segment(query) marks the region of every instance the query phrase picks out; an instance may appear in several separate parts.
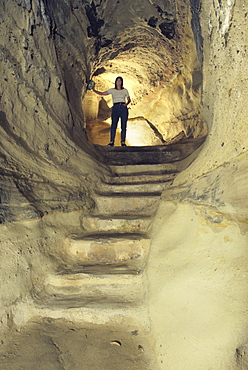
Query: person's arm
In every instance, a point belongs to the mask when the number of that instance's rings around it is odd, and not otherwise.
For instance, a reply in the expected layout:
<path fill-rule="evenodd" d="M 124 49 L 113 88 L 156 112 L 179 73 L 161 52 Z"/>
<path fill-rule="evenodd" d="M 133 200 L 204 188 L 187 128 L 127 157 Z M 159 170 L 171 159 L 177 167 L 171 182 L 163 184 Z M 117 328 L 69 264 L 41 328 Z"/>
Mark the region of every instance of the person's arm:
<path fill-rule="evenodd" d="M 108 91 L 102 92 L 98 91 L 94 88 L 93 87 L 92 91 L 101 96 L 109 95 Z"/>
<path fill-rule="evenodd" d="M 125 106 L 129 106 L 128 105 L 131 101 L 130 97 L 128 95 L 127 100 L 125 104 Z"/>

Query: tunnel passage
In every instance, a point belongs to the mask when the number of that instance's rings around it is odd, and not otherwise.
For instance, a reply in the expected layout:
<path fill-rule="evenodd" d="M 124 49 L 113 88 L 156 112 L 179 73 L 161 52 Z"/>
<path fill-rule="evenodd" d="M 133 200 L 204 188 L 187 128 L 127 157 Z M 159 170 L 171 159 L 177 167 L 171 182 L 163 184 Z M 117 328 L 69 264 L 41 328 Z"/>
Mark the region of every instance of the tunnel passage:
<path fill-rule="evenodd" d="M 89 331 L 92 336 L 97 324 L 104 316 L 113 328 L 120 322 L 128 334 L 122 337 L 126 342 L 131 338 L 132 351 L 123 344 L 125 359 L 123 368 L 130 367 L 130 357 L 151 352 L 144 339 L 147 334 L 147 295 L 146 266 L 150 245 L 149 230 L 162 193 L 170 186 L 181 168 L 180 160 L 192 152 L 173 145 L 174 138 L 200 139 L 205 135 L 205 129 L 200 110 L 200 81 L 195 79 L 199 71 L 191 29 L 188 22 L 184 23 L 183 17 L 189 18 L 189 7 L 180 8 L 163 1 L 137 1 L 134 9 L 133 1 L 123 2 L 102 1 L 88 2 L 68 8 L 66 3 L 53 0 L 41 7 L 39 2 L 22 2 L 6 12 L 12 16 L 11 31 L 6 37 L 6 46 L 10 38 L 18 51 L 15 56 L 4 48 L 3 70 L 5 78 L 1 94 L 4 113 L 0 114 L 3 143 L 2 156 L 3 167 L 1 181 L 2 223 L 20 222 L 21 232 L 13 230 L 14 240 L 9 246 L 8 235 L 1 236 L 17 258 L 18 263 L 6 261 L 6 265 L 14 274 L 6 282 L 6 299 L 3 304 L 3 310 L 8 312 L 13 306 L 16 310 L 13 327 L 8 328 L 10 341 L 18 324 L 29 336 L 28 346 L 32 344 L 30 321 L 36 316 L 40 317 L 43 325 L 47 317 L 49 323 L 68 316 L 76 322 L 82 320 L 88 321 Z M 142 153 L 142 162 L 136 160 L 136 166 L 119 166 L 127 163 L 113 147 L 112 159 L 101 152 L 102 148 L 89 144 L 85 138 L 81 99 L 83 93 L 85 119 L 93 118 L 106 117 L 109 108 L 104 101 L 99 113 L 97 102 L 86 101 L 93 96 L 86 92 L 86 83 L 93 72 L 100 90 L 105 89 L 117 74 L 122 74 L 133 101 L 129 122 L 148 125 L 156 140 L 143 141 L 149 134 L 144 131 L 142 140 L 128 138 L 131 147 L 169 143 L 173 146 L 164 151 Z M 29 359 L 28 352 L 24 352 L 22 357 L 21 337 L 16 356 L 13 360 L 13 369 Z M 51 340 L 48 344 L 52 362 L 56 364 L 58 346 Z M 38 338 L 35 348 L 44 362 L 47 349 Z M 2 363 L 13 355 L 7 345 L 3 351 Z M 79 367 L 82 348 L 87 348 L 86 344 L 77 351 L 75 361 Z M 128 149 L 126 159 L 141 157 Z M 98 352 L 103 343 L 94 342 L 93 352 Z M 48 326 L 57 337 L 58 327 Z M 66 339 L 65 352 L 72 353 Z M 120 340 L 121 333 L 108 341 Z M 148 164 L 152 157 L 156 162 Z M 93 367 L 87 362 L 85 368 Z"/>
<path fill-rule="evenodd" d="M 207 132 L 207 128 L 202 116 L 201 107 L 201 74 L 193 32 L 191 26 L 191 16 L 189 4 L 176 1 L 165 2 L 152 1 L 142 7 L 139 1 L 135 10 L 137 17 L 132 18 L 133 6 L 128 3 L 120 3 L 112 8 L 109 3 L 104 7 L 98 6 L 93 9 L 91 3 L 86 3 L 87 15 L 92 23 L 93 14 L 98 24 L 97 32 L 91 31 L 92 25 L 88 27 L 88 34 L 93 47 L 99 47 L 96 60 L 94 61 L 91 76 L 96 83 L 96 90 L 103 91 L 112 88 L 116 77 L 121 75 L 124 79 L 124 85 L 129 91 L 132 101 L 130 105 L 127 135 L 127 144 L 132 146 L 165 145 L 183 138 L 197 138 L 205 136 Z M 111 111 L 112 101 L 111 96 L 100 97 L 90 90 L 84 94 L 83 105 L 88 139 L 92 144 L 106 145 L 109 141 L 109 129 L 111 122 Z M 120 129 L 117 133 L 116 146 L 120 141 Z M 116 25 L 113 32 L 112 24 Z M 162 7 L 158 5 L 163 3 Z"/>
<path fill-rule="evenodd" d="M 2 0 L 0 28 L 1 32 L 0 61 L 3 78 L 0 82 L 1 112 L 0 116 L 1 146 L 1 234 L 1 297 L 0 301 L 1 363 L 3 368 L 32 370 L 37 367 L 45 369 L 142 369 L 216 369 L 245 367 L 247 363 L 247 154 L 246 112 L 247 90 L 246 32 L 248 17 L 241 2 L 202 0 L 201 24 L 204 38 L 203 76 L 204 82 L 203 108 L 212 132 L 194 165 L 178 175 L 180 161 L 159 165 L 138 165 L 138 171 L 132 166 L 114 166 L 112 173 L 105 161 L 99 162 L 95 147 L 85 139 L 81 104 L 87 81 L 95 71 L 116 58 L 115 53 L 125 45 L 123 22 L 117 23 L 123 15 L 123 1 L 105 0 L 90 2 L 79 0 L 64 1 L 52 0 Z M 180 19 L 166 27 L 164 12 L 169 0 L 125 0 L 127 28 L 139 24 L 141 32 L 135 36 L 160 33 L 165 45 L 176 47 L 174 41 L 179 35 Z M 144 50 L 151 56 L 159 55 L 160 47 L 155 38 L 148 37 Z M 198 67 L 188 74 L 195 88 L 201 77 Z M 152 247 L 146 235 L 152 221 L 155 227 Z M 142 57 L 139 61 L 142 79 L 146 70 Z M 159 360 L 159 366 L 147 363 L 150 356 Z M 165 56 L 162 48 L 161 57 L 154 67 L 157 82 L 156 70 Z M 185 50 L 185 59 L 195 58 L 195 54 Z M 190 1 L 180 2 L 187 14 Z M 122 148 L 113 148 L 113 153 L 123 156 Z M 150 12 L 151 7 L 161 7 L 159 14 Z M 192 4 L 200 8 L 199 0 L 191 0 Z M 154 125 L 153 119 L 141 114 Z M 83 5 L 88 5 L 87 15 Z M 83 275 L 82 266 L 88 272 Z"/>
<path fill-rule="evenodd" d="M 84 208 L 90 209 L 94 203 L 90 187 L 84 180 L 94 183 L 108 169 L 99 150 L 91 143 L 98 144 L 98 137 L 104 134 L 105 145 L 108 141 L 110 102 L 86 91 L 87 82 L 93 77 L 100 91 L 111 87 L 116 75 L 122 75 L 132 97 L 127 136 L 127 144 L 133 146 L 167 145 L 177 141 L 204 137 L 208 131 L 201 114 L 201 76 L 191 24 L 190 6 L 188 2 L 154 0 L 138 1 L 115 2 L 111 1 L 88 1 L 60 4 L 54 0 L 45 4 L 37 2 L 6 3 L 4 14 L 7 23 L 2 23 L 3 43 L 1 65 L 4 77 L 1 88 L 1 123 L 3 178 L 3 210 L 0 221 L 38 218 L 49 212 L 60 210 L 67 211 Z M 97 120 L 97 132 L 94 132 L 94 124 Z M 21 204 L 20 209 L 9 204 Z M 5 25 L 8 25 L 9 31 L 5 33 Z M 12 49 L 17 51 L 14 56 Z"/>

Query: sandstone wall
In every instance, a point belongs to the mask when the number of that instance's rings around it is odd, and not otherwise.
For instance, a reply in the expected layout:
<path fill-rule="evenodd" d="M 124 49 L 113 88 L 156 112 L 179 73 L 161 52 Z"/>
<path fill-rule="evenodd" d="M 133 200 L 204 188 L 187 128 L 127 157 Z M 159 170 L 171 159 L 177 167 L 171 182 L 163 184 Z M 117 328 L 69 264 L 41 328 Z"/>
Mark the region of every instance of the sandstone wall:
<path fill-rule="evenodd" d="M 132 45 L 132 32 L 122 34 L 119 20 L 123 15 L 123 3 L 108 1 L 96 1 L 97 12 L 88 1 L 2 1 L 1 6 L 1 69 L 3 77 L 0 85 L 1 175 L 1 290 L 0 325 L 1 345 L 6 346 L 17 331 L 37 314 L 33 302 L 42 291 L 47 274 L 55 270 L 53 254 L 68 234 L 81 234 L 83 227 L 82 218 L 94 208 L 93 186 L 110 171 L 98 161 L 98 157 L 85 137 L 81 99 L 92 72 L 103 65 L 111 70 L 110 64 L 123 62 L 119 71 L 127 66 L 132 48 L 137 51 L 132 83 L 136 82 L 139 60 L 142 56 L 140 86 L 145 82 L 154 94 L 145 98 L 147 92 L 141 90 L 137 100 L 137 112 L 142 108 L 145 116 L 156 115 L 160 125 L 163 121 L 161 109 L 172 107 L 175 100 L 178 108 L 173 118 L 186 114 L 186 127 L 179 118 L 177 132 L 182 129 L 196 136 L 207 132 L 202 117 L 200 102 L 201 62 L 203 79 L 202 98 L 203 115 L 210 129 L 209 135 L 198 157 L 188 169 L 178 175 L 172 187 L 164 193 L 153 227 L 153 240 L 147 267 L 149 287 L 149 317 L 137 318 L 151 328 L 148 342 L 161 369 L 218 369 L 229 370 L 246 368 L 247 316 L 247 140 L 246 132 L 247 100 L 247 14 L 245 1 L 202 1 L 202 10 L 199 14 L 203 40 L 203 50 L 200 37 L 195 48 L 193 34 L 188 26 L 183 27 L 183 17 L 190 18 L 189 3 L 158 1 L 137 2 L 138 10 L 129 2 L 128 30 L 138 25 L 152 36 L 159 35 L 158 42 L 150 45 L 156 59 L 148 77 L 146 73 L 150 55 Z M 175 43 L 170 20 L 162 18 L 171 14 L 176 17 L 176 9 L 180 11 L 178 24 L 184 55 L 177 58 L 175 79 L 171 82 L 170 93 L 164 91 L 167 82 L 158 76 L 167 69 L 158 70 L 158 65 Z M 87 319 L 98 325 L 117 319 L 104 314 L 100 317 L 89 312 Z M 71 311 L 60 310 L 52 315 L 77 321 L 80 317 L 80 310 L 73 316 Z M 163 27 L 148 25 L 148 15 L 157 18 Z M 190 1 L 197 18 L 200 7 L 199 1 Z M 190 118 L 192 112 L 200 114 L 192 128 Z M 154 109 L 148 112 L 147 103 L 153 99 Z M 160 56 L 156 54 L 161 42 L 164 49 Z M 181 100 L 187 105 L 186 111 L 182 112 Z M 115 19 L 114 26 L 110 25 L 111 16 Z M 150 40 L 147 35 L 140 45 Z M 165 47 L 161 40 L 169 39 Z M 42 312 L 49 317 L 49 309 Z M 154 99 L 162 90 L 159 100 Z M 194 27 L 197 36 L 199 25 Z M 169 124 L 164 132 L 167 136 Z"/>
<path fill-rule="evenodd" d="M 85 44 L 84 13 L 80 20 L 68 4 L 64 2 L 62 6 L 53 1 L 48 4 L 37 1 L 26 2 L 26 1 L 1 2 L 1 69 L 3 77 L 1 84 L 1 110 L 0 114 L 1 126 L 1 175 L 8 178 L 0 178 L 3 185 L 3 204 L 7 207 L 1 216 L 3 222 L 22 218 L 28 219 L 42 215 L 50 210 L 61 208 L 61 201 L 67 207 L 69 197 L 83 203 L 87 202 L 87 190 L 82 181 L 90 174 L 99 173 L 94 159 L 95 155 L 85 136 L 83 113 L 81 107 L 81 94 L 86 88 L 86 80 L 90 70 L 87 48 Z M 24 202 L 32 204 L 17 212 L 9 207 L 8 203 L 17 205 Z M 73 33 L 77 27 L 77 38 Z"/>
<path fill-rule="evenodd" d="M 209 135 L 198 157 L 191 166 L 177 177 L 170 191 L 165 194 L 163 202 L 154 222 L 154 240 L 149 262 L 151 315 L 154 324 L 157 328 L 157 349 L 161 356 L 161 368 L 186 369 L 242 369 L 248 367 L 244 348 L 247 341 L 247 215 L 247 117 L 247 14 L 245 10 L 246 2 L 239 1 L 209 2 L 203 2 L 200 15 L 203 40 L 203 104 L 204 116 L 210 129 Z"/>
<path fill-rule="evenodd" d="M 0 1 L 0 31 L 1 35 L 0 50 L 1 79 L 0 88 L 0 128 L 1 144 L 0 201 L 1 205 L 0 216 L 1 230 L 0 234 L 1 250 L 1 332 L 7 330 L 10 334 L 13 322 L 10 312 L 13 306 L 26 300 L 35 285 L 35 281 L 46 274 L 46 269 L 51 263 L 43 254 L 44 245 L 54 245 L 53 238 L 60 228 L 63 235 L 80 227 L 79 217 L 83 213 L 87 213 L 94 205 L 91 192 L 95 182 L 106 170 L 103 165 L 99 166 L 96 154 L 86 140 L 83 113 L 81 107 L 81 97 L 86 88 L 86 80 L 90 72 L 90 65 L 85 39 L 86 27 L 84 13 L 77 14 L 76 7 L 71 9 L 70 4 L 53 1 Z M 53 213 L 48 229 L 42 226 L 42 218 Z M 3 343 L 7 343 L 4 336 Z M 63 217 L 67 220 L 64 224 Z"/>

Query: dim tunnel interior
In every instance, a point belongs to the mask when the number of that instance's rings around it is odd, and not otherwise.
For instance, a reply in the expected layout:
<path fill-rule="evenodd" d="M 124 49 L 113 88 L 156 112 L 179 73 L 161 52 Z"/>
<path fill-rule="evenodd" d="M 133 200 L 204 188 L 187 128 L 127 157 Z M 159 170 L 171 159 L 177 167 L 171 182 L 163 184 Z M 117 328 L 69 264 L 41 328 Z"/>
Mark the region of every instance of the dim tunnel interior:
<path fill-rule="evenodd" d="M 197 50 L 199 35 L 194 35 L 192 28 L 193 20 L 191 10 L 178 2 L 171 2 L 161 7 L 157 2 L 151 3 L 146 12 L 136 9 L 138 20 L 134 23 L 131 16 L 132 8 L 127 7 L 123 4 L 118 4 L 118 8 L 110 9 L 88 3 L 84 6 L 89 20 L 87 31 L 92 47 L 97 53 L 87 80 L 91 78 L 96 82 L 95 88 L 100 91 L 105 91 L 114 86 L 116 76 L 122 76 L 124 80 L 124 85 L 129 91 L 131 99 L 127 129 L 127 147 L 120 148 L 120 126 L 117 130 L 116 145 L 113 149 L 106 147 L 109 141 L 112 101 L 111 96 L 99 96 L 84 87 L 82 105 L 84 115 L 87 138 L 100 155 L 101 161 L 110 164 L 132 164 L 157 163 L 161 163 L 165 158 L 162 153 L 171 153 L 171 160 L 178 160 L 188 155 L 202 144 L 207 134 L 207 127 L 202 115 L 201 100 L 202 85 L 201 66 L 201 56 Z M 124 23 L 124 27 L 116 27 L 114 34 L 109 22 Z M 125 12 L 125 22 L 121 16 Z M 175 155 L 176 151 L 181 154 L 177 157 Z"/>
<path fill-rule="evenodd" d="M 248 15 L 243 1 L 167 0 L 0 0 L 0 71 L 0 238 L 0 368 L 6 370 L 111 370 L 145 370 L 248 369 L 247 306 L 247 241 L 248 209 L 247 186 L 248 180 L 247 153 L 247 37 Z M 98 90 L 104 91 L 112 87 L 117 75 L 122 76 L 132 99 L 129 113 L 127 147 L 119 147 L 119 136 L 114 147 L 108 147 L 110 119 L 111 97 L 102 98 L 87 90 L 87 85 L 92 78 Z"/>
<path fill-rule="evenodd" d="M 0 215 L 2 224 L 23 221 L 42 222 L 35 252 L 38 256 L 36 264 L 25 282 L 27 305 L 20 305 L 16 298 L 15 323 L 9 334 L 11 345 L 3 345 L 3 355 L 0 359 L 3 366 L 10 364 L 12 370 L 25 366 L 34 367 L 37 352 L 49 354 L 39 358 L 44 369 L 52 363 L 55 369 L 119 368 L 123 370 L 131 366 L 132 370 L 155 368 L 153 352 L 147 333 L 146 265 L 150 246 L 150 228 L 162 195 L 172 184 L 177 174 L 185 169 L 196 157 L 207 134 L 207 127 L 202 114 L 201 99 L 202 87 L 201 64 L 191 24 L 192 15 L 189 2 L 152 0 L 142 1 L 91 1 L 59 2 L 54 0 L 42 2 L 19 2 L 13 14 L 14 24 L 21 22 L 22 38 L 11 35 L 15 43 L 22 43 L 16 58 L 7 52 L 5 67 L 7 89 L 3 93 L 2 100 L 7 112 L 0 115 L 3 134 L 3 147 L 2 156 L 5 166 L 0 176 L 3 208 Z M 99 97 L 86 88 L 91 77 L 96 81 L 96 88 L 103 92 L 113 86 L 114 78 L 121 75 L 132 99 L 127 132 L 127 147 L 108 147 L 111 105 L 111 99 Z M 123 350 L 120 356 L 113 351 L 118 344 Z M 15 95 L 18 90 L 18 99 L 12 105 L 10 97 Z M 27 250 L 28 258 L 32 258 L 32 250 Z M 19 17 L 20 8 L 24 18 Z"/>
<path fill-rule="evenodd" d="M 189 156 L 204 140 L 207 134 L 207 126 L 204 120 L 201 103 L 202 85 L 201 59 L 200 30 L 197 26 L 197 13 L 188 2 L 151 0 L 135 2 L 87 1 L 59 4 L 56 0 L 42 4 L 34 2 L 23 2 L 14 5 L 13 14 L 9 21 L 10 33 L 4 33 L 7 45 L 9 38 L 19 52 L 14 56 L 8 49 L 3 49 L 2 69 L 5 76 L 1 96 L 3 109 L 0 114 L 2 135 L 3 183 L 5 208 L 1 217 L 2 221 L 19 219 L 18 208 L 13 208 L 8 204 L 22 204 L 25 219 L 41 217 L 52 210 L 80 208 L 86 202 L 86 209 L 94 204 L 93 186 L 89 187 L 81 181 L 86 178 L 95 183 L 111 171 L 109 165 L 175 162 Z M 127 147 L 107 148 L 110 121 L 111 99 L 103 99 L 86 88 L 91 77 L 95 80 L 97 89 L 104 91 L 112 86 L 117 75 L 121 75 L 132 99 L 127 132 Z M 5 14 L 11 14 L 10 4 L 6 4 Z M 4 176 L 8 176 L 7 184 Z"/>

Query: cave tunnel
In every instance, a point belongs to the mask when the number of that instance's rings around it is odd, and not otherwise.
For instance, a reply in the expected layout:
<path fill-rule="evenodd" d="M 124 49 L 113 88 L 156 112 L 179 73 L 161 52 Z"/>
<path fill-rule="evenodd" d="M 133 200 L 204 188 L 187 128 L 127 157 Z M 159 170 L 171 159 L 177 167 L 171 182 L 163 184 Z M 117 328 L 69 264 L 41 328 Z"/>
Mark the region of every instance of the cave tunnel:
<path fill-rule="evenodd" d="M 99 27 L 97 37 L 99 49 L 96 59 L 93 64 L 91 76 L 95 80 L 97 89 L 104 91 L 114 86 L 114 81 L 117 76 L 122 76 L 132 98 L 129 114 L 127 137 L 127 145 L 135 146 L 163 145 L 184 138 L 197 138 L 206 136 L 207 128 L 202 115 L 201 100 L 202 83 L 201 70 L 194 37 L 191 25 L 191 13 L 189 7 L 185 7 L 184 3 L 169 3 L 161 7 L 155 4 L 150 4 L 144 11 L 136 10 L 136 20 L 132 18 L 132 9 L 124 4 L 118 4 L 118 9 L 113 10 L 109 5 L 98 13 L 88 6 L 88 14 L 90 21 L 93 13 L 94 26 L 98 21 Z M 84 95 L 83 107 L 89 141 L 95 144 L 107 145 L 109 139 L 109 127 L 111 123 L 111 97 L 98 97 L 92 92 L 88 92 Z M 110 25 L 119 23 L 124 25 L 113 32 Z M 92 25 L 88 27 L 88 32 L 95 42 L 96 36 L 92 30 Z M 120 14 L 126 15 L 120 19 Z M 105 19 L 105 24 L 101 18 Z"/>
<path fill-rule="evenodd" d="M 7 370 L 63 370 L 117 370 L 174 370 L 247 369 L 247 261 L 247 124 L 247 84 L 246 31 L 248 18 L 243 5 L 233 1 L 181 0 L 64 0 L 0 0 L 0 58 L 2 77 L 0 87 L 1 170 L 0 175 L 0 275 L 1 279 L 0 320 L 0 368 Z M 101 92 L 113 86 L 114 80 L 121 74 L 132 99 L 128 120 L 127 146 L 108 147 L 111 105 L 109 97 L 102 98 L 87 90 L 88 80 L 93 79 Z"/>

